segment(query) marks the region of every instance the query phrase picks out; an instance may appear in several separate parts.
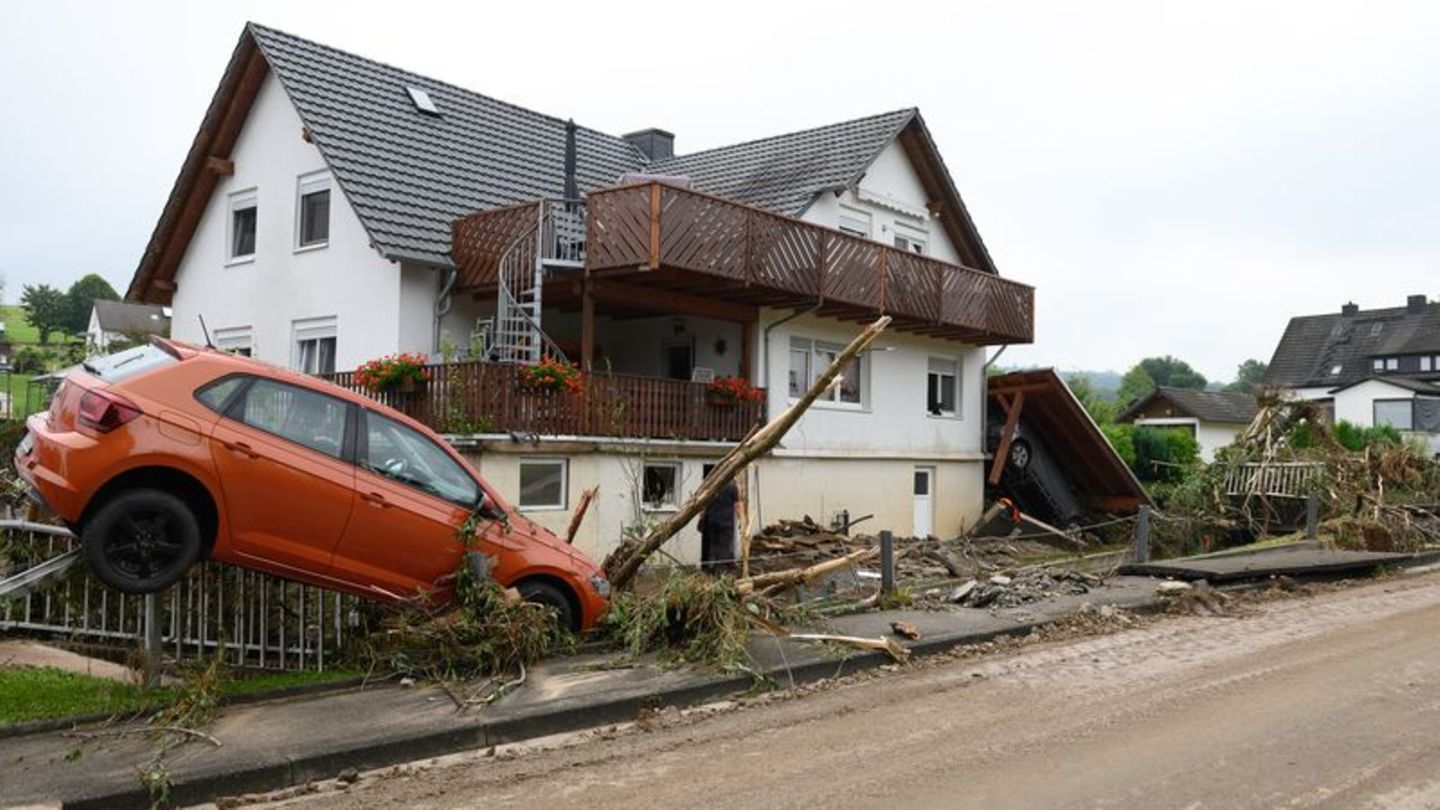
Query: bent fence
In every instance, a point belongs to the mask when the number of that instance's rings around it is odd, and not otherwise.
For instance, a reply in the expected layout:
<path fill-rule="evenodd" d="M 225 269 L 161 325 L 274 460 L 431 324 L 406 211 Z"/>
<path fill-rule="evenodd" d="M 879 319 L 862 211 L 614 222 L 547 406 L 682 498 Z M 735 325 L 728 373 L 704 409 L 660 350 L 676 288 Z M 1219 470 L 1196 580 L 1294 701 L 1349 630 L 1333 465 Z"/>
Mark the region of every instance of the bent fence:
<path fill-rule="evenodd" d="M 204 563 L 159 597 L 159 623 L 165 654 L 179 662 L 221 654 L 234 667 L 282 670 L 323 670 L 343 655 L 359 624 L 358 599 L 348 595 L 216 563 Z M 28 632 L 99 644 L 142 644 L 145 636 L 144 597 L 122 594 L 95 581 L 83 564 L 57 583 L 22 598 L 0 603 L 0 630 Z M 0 578 L 38 562 L 66 552 L 76 542 L 74 537 L 9 530 L 0 539 Z"/>

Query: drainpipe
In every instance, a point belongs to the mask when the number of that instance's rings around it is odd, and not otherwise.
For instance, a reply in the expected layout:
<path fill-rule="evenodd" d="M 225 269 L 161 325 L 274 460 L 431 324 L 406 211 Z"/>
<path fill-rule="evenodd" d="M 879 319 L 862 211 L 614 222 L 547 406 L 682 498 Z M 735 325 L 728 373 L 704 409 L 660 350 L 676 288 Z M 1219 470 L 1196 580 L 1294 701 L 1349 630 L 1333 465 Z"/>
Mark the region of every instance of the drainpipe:
<path fill-rule="evenodd" d="M 452 291 L 458 278 L 458 268 L 449 268 L 446 272 L 438 295 L 434 305 L 434 311 L 432 337 L 432 354 L 438 356 L 440 350 L 441 324 L 443 318 L 451 310 L 453 303 Z"/>

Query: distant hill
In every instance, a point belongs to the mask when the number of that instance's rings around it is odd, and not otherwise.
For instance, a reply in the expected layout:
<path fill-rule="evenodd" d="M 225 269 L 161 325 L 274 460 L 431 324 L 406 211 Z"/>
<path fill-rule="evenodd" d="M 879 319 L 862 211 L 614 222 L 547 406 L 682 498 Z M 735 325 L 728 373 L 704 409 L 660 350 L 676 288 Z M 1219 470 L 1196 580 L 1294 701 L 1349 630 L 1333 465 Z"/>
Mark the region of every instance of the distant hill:
<path fill-rule="evenodd" d="M 1077 377 L 1087 377 L 1092 387 L 1099 395 L 1108 400 L 1114 400 L 1122 381 L 1123 373 L 1109 370 L 1103 371 L 1081 370 L 1060 370 L 1060 374 L 1067 382 Z"/>

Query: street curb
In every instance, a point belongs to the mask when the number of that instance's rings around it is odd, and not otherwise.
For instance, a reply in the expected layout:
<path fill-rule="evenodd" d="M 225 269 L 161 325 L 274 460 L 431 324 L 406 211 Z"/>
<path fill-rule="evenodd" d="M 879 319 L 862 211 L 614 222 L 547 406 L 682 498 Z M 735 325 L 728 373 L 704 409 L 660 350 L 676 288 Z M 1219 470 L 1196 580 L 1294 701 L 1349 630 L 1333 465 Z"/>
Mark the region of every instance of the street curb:
<path fill-rule="evenodd" d="M 429 758 L 634 720 L 642 709 L 694 705 L 745 692 L 755 687 L 753 678 L 742 676 L 719 676 L 703 682 L 679 685 L 649 694 L 625 696 L 579 706 L 570 706 L 502 720 L 482 721 L 470 727 L 412 734 L 341 751 L 320 752 L 259 763 L 237 770 L 177 780 L 172 786 L 172 803 L 186 805 L 212 801 L 219 797 L 276 790 L 336 776 L 345 769 L 372 770 Z M 886 652 L 858 651 L 842 659 L 812 660 L 793 666 L 772 667 L 761 674 L 780 690 L 877 668 L 892 662 Z M 1026 636 L 1041 628 L 1077 615 L 1078 611 L 989 630 L 928 636 L 906 645 L 915 658 L 943 654 L 958 647 L 988 642 L 999 638 Z M 137 786 L 63 801 L 63 808 L 148 808 L 151 803 L 148 794 Z M 1155 597 L 1123 606 L 1125 610 L 1136 613 L 1158 612 L 1164 605 L 1163 599 Z M 1268 587 L 1268 580 L 1229 585 L 1225 590 L 1244 590 Z"/>

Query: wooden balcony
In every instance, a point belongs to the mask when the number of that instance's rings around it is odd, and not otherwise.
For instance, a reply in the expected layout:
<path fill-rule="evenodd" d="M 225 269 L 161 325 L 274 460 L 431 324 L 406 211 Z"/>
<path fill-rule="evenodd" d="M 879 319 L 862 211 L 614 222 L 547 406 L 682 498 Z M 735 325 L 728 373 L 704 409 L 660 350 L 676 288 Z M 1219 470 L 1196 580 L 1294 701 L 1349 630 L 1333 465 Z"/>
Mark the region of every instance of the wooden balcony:
<path fill-rule="evenodd" d="M 581 392 L 531 390 L 521 386 L 518 365 L 483 362 L 463 362 L 428 366 L 431 379 L 410 391 L 371 392 L 355 383 L 352 372 L 342 372 L 329 377 L 333 383 L 364 394 L 394 408 L 440 432 L 465 434 L 521 432 L 555 436 L 590 436 L 679 440 L 740 441 L 763 416 L 764 401 L 720 405 L 709 401 L 706 384 L 622 374 L 583 374 Z"/>
<path fill-rule="evenodd" d="M 594 191 L 587 196 L 584 259 L 585 277 L 624 277 L 624 281 L 715 299 L 771 306 L 820 306 L 820 315 L 863 321 L 882 313 L 893 316 L 895 329 L 988 345 L 1033 341 L 1034 288 L 979 270 L 951 264 L 707 194 L 660 183 L 647 183 Z M 514 239 L 541 219 L 540 202 L 476 213 L 454 223 L 453 255 L 460 268 L 460 287 L 478 289 L 494 283 L 499 256 Z"/>

